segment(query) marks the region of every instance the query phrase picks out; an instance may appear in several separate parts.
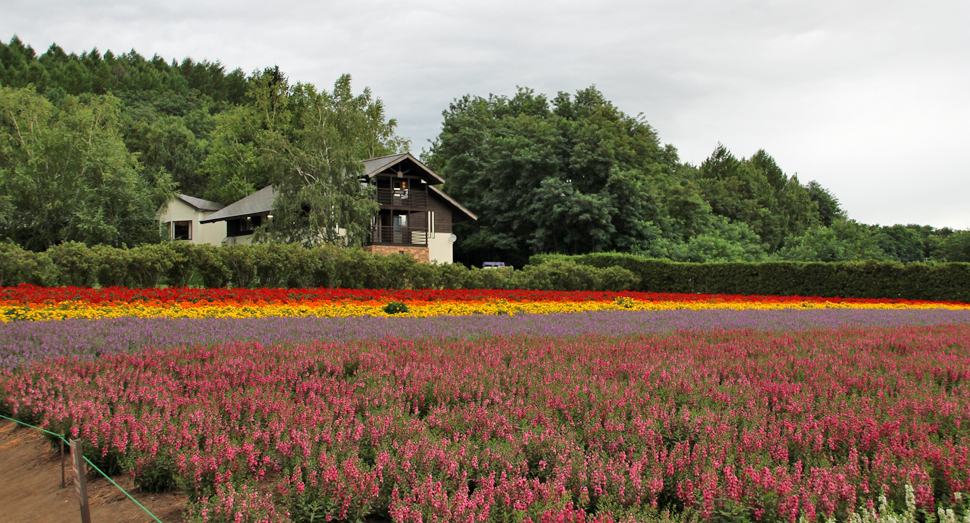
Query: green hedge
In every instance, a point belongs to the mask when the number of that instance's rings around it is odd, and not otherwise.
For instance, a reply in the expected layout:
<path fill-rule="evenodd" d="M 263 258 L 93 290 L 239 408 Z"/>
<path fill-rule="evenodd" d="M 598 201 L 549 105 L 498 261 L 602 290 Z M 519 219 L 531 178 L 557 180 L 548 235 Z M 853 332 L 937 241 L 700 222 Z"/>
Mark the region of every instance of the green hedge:
<path fill-rule="evenodd" d="M 533 256 L 529 264 L 520 270 L 468 268 L 460 264 L 423 264 L 407 256 L 376 256 L 359 249 L 350 249 L 329 245 L 306 250 L 296 245 L 238 245 L 226 248 L 180 242 L 171 242 L 128 249 L 65 243 L 39 253 L 24 250 L 13 244 L 0 242 L 0 287 L 28 283 L 45 286 L 114 286 L 137 287 L 171 286 L 304 288 L 308 287 L 398 289 L 458 289 L 635 290 L 661 292 L 761 295 L 787 295 L 944 300 L 970 302 L 970 263 L 907 264 L 875 262 L 818 263 L 790 262 L 738 263 L 682 263 L 617 253 L 603 253 L 575 256 L 549 255 Z"/>
<path fill-rule="evenodd" d="M 639 278 L 636 290 L 656 292 L 756 295 L 789 295 L 834 297 L 919 299 L 970 302 L 970 263 L 941 263 L 851 262 L 829 263 L 798 262 L 726 263 L 682 263 L 617 253 L 598 253 L 578 256 L 546 255 L 533 256 L 529 262 L 533 264 L 547 263 L 554 260 L 567 261 L 598 268 L 617 267 L 627 269 Z"/>
<path fill-rule="evenodd" d="M 175 286 L 293 288 L 315 287 L 393 289 L 477 289 L 600 290 L 624 290 L 636 286 L 640 280 L 630 271 L 615 267 L 601 269 L 568 261 L 556 260 L 519 270 L 467 268 L 460 264 L 443 265 L 420 263 L 408 256 L 397 255 L 389 256 L 372 255 L 360 249 L 348 249 L 330 245 L 309 249 L 293 245 L 265 244 L 232 246 L 227 248 L 176 242 L 121 249 L 104 246 L 88 247 L 81 243 L 72 242 L 59 245 L 41 253 L 30 252 L 10 243 L 0 243 L 0 286 L 12 286 L 25 283 L 47 286 L 95 286 L 154 287 L 160 285 Z"/>

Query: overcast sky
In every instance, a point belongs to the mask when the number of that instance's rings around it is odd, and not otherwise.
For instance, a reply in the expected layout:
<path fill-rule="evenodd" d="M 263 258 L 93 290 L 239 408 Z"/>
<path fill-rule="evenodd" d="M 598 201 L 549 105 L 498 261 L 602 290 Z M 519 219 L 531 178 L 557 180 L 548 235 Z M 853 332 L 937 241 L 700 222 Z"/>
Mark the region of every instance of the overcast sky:
<path fill-rule="evenodd" d="M 357 91 L 368 85 L 399 124 L 399 134 L 412 140 L 413 151 L 424 150 L 440 130 L 442 111 L 460 95 L 512 94 L 519 85 L 544 93 L 573 92 L 594 84 L 626 114 L 643 114 L 664 141 L 678 147 L 683 161 L 700 164 L 720 142 L 740 158 L 764 148 L 789 175 L 796 173 L 803 184 L 815 179 L 835 193 L 852 218 L 865 223 L 912 223 L 970 229 L 970 4 L 967 0 L 911 1 L 601 0 L 597 2 L 360 0 L 356 1 L 188 1 L 0 0 L 0 38 L 7 42 L 15 34 L 42 54 L 54 41 L 69 53 L 97 49 L 119 53 L 133 49 L 147 57 L 209 59 L 248 72 L 277 64 L 291 79 L 329 89 L 341 73 L 351 73 Z"/>

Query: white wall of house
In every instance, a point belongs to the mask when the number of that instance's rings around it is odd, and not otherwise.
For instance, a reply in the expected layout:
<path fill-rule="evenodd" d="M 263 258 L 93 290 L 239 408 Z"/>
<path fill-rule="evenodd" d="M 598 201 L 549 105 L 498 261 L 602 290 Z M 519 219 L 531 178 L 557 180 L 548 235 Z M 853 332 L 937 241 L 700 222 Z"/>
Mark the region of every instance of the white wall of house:
<path fill-rule="evenodd" d="M 162 225 L 163 230 L 167 230 L 169 239 L 174 239 L 176 226 L 189 222 L 191 240 L 184 240 L 196 244 L 209 244 L 217 246 L 222 245 L 222 240 L 227 236 L 226 221 L 204 224 L 198 223 L 215 212 L 201 211 L 179 199 L 174 199 L 158 210 L 157 219 Z"/>
<path fill-rule="evenodd" d="M 428 233 L 429 262 L 434 263 L 442 264 L 449 263 L 453 263 L 453 245 L 450 239 L 451 233 Z"/>

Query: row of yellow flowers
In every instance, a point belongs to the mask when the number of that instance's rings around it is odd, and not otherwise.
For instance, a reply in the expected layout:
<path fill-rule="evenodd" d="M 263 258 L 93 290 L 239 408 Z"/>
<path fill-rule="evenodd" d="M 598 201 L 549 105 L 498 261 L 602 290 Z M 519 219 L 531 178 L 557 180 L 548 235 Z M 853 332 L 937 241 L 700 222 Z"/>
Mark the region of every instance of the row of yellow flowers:
<path fill-rule="evenodd" d="M 228 302 L 128 303 L 107 303 L 71 302 L 10 305 L 0 305 L 0 321 L 18 320 L 22 321 L 113 318 L 122 317 L 164 318 L 251 318 L 276 316 L 293 317 L 406 316 L 410 317 L 451 316 L 482 314 L 540 314 L 619 310 L 656 311 L 680 309 L 694 310 L 715 309 L 746 310 L 815 309 L 935 309 L 970 310 L 970 304 L 951 303 L 870 303 L 799 301 L 720 301 L 716 300 L 691 302 L 679 301 L 643 301 L 625 297 L 609 301 L 553 301 L 511 302 L 504 300 L 471 301 L 408 301 L 406 312 L 389 313 L 384 310 L 388 302 L 370 301 L 337 302 L 317 301 L 293 303 L 271 302 L 241 304 Z"/>

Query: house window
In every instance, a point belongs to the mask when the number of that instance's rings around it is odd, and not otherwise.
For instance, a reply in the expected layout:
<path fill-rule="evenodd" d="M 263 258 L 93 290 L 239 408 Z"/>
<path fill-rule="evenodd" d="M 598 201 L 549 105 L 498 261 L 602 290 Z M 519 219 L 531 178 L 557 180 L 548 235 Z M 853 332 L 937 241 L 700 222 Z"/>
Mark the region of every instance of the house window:
<path fill-rule="evenodd" d="M 177 240 L 192 240 L 192 221 L 176 221 L 172 223 L 172 239 Z"/>
<path fill-rule="evenodd" d="M 227 236 L 231 237 L 248 235 L 253 234 L 255 228 L 259 227 L 262 223 L 262 216 L 256 215 L 258 216 L 252 216 L 227 220 Z"/>

